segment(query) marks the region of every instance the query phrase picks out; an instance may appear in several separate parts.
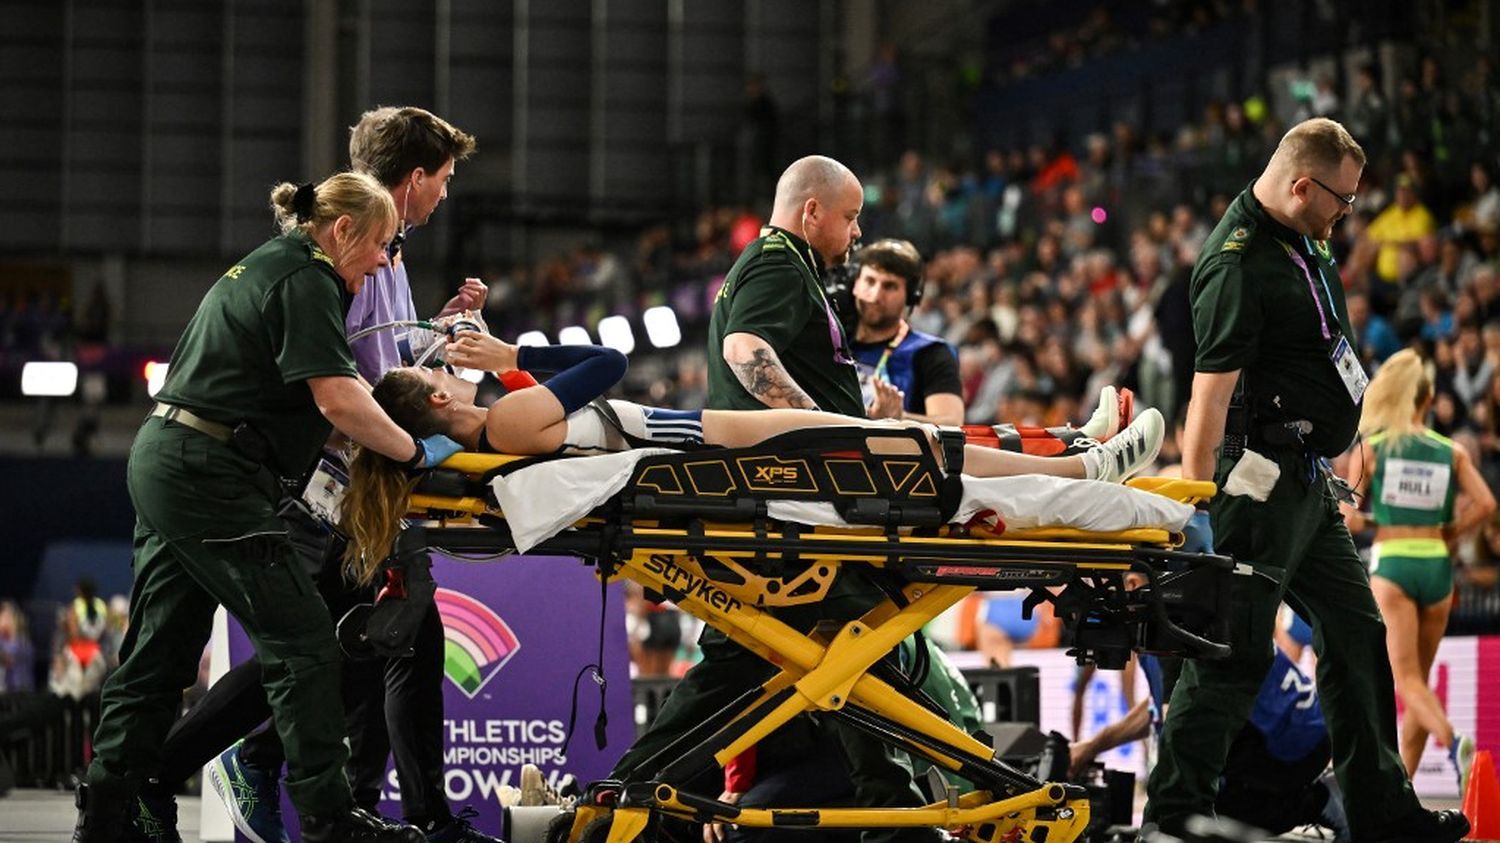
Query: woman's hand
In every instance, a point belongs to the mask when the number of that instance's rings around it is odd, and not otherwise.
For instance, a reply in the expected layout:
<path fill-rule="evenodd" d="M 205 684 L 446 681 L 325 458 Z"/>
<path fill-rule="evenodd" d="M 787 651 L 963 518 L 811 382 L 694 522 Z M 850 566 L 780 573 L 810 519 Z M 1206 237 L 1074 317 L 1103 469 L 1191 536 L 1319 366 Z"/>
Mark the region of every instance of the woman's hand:
<path fill-rule="evenodd" d="M 704 843 L 721 843 L 725 839 L 728 824 L 716 822 L 703 825 L 703 835 Z M 737 804 L 744 794 L 727 790 L 721 793 L 718 801 L 733 805 Z"/>
<path fill-rule="evenodd" d="M 468 331 L 458 333 L 455 338 L 446 345 L 444 350 L 445 360 L 453 365 L 499 373 L 515 370 L 518 347 L 491 335 Z"/>
<path fill-rule="evenodd" d="M 448 301 L 440 312 L 438 316 L 447 316 L 470 310 L 481 310 L 486 302 L 488 289 L 481 279 L 471 277 L 466 279 L 457 294 Z"/>

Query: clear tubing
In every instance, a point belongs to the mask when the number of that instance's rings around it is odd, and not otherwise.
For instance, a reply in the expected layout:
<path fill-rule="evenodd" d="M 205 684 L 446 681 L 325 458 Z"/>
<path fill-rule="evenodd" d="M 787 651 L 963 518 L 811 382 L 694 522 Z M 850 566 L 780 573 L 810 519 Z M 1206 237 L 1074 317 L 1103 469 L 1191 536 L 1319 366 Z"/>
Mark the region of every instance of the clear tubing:
<path fill-rule="evenodd" d="M 432 322 L 413 320 L 400 320 L 380 324 L 362 329 L 348 336 L 347 340 L 351 342 L 381 331 L 401 327 L 414 327 L 429 330 L 438 330 Z"/>

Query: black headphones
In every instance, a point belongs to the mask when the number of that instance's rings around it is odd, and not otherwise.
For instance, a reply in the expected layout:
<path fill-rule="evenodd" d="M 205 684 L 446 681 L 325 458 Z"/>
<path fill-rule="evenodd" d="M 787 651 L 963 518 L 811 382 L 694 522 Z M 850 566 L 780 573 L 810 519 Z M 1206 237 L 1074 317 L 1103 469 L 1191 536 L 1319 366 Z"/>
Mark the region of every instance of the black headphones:
<path fill-rule="evenodd" d="M 925 284 L 925 273 L 919 271 L 914 280 L 908 279 L 906 284 L 907 290 L 906 302 L 908 311 L 914 309 L 921 301 L 924 294 Z"/>
<path fill-rule="evenodd" d="M 906 306 L 908 311 L 916 307 L 922 300 L 925 286 L 925 277 L 923 261 L 913 245 L 906 241 L 893 238 L 883 238 L 863 247 L 859 251 L 875 248 L 895 252 L 911 260 L 916 268 L 915 279 L 904 278 L 906 289 Z M 862 265 L 851 259 L 851 287 L 853 279 L 857 278 Z"/>

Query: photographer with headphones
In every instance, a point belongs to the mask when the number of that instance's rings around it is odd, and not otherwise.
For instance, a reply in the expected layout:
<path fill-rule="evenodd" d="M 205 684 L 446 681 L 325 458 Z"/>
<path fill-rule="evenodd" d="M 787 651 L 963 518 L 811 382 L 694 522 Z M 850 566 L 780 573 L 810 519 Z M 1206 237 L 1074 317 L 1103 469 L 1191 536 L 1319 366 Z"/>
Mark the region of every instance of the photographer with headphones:
<path fill-rule="evenodd" d="M 923 268 L 921 256 L 909 241 L 884 238 L 855 252 L 853 260 L 857 268 L 851 288 L 857 317 L 851 348 L 856 363 L 869 417 L 902 419 L 946 425 L 962 425 L 964 414 L 956 351 L 945 340 L 911 328 L 905 317 L 921 300 L 923 293 Z"/>

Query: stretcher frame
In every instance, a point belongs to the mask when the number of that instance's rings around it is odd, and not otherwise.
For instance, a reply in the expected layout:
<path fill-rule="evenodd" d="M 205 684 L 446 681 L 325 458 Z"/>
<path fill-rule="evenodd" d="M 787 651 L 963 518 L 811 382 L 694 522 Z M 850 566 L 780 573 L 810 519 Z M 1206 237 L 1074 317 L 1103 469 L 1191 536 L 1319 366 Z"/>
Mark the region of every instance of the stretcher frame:
<path fill-rule="evenodd" d="M 1133 650 L 1211 657 L 1228 655 L 1226 620 L 1235 577 L 1249 572 L 1226 557 L 1176 552 L 1182 537 L 1157 529 L 1092 534 L 1064 528 L 1007 532 L 945 523 L 956 505 L 962 442 L 943 441 L 944 471 L 919 430 L 854 427 L 793 431 L 747 449 L 720 449 L 647 456 L 636 465 L 626 489 L 572 527 L 527 552 L 572 556 L 596 566 L 605 582 L 628 577 L 780 668 L 780 672 L 615 781 L 592 784 L 574 813 L 559 815 L 548 842 L 619 843 L 648 838 L 660 817 L 765 828 L 937 827 L 977 843 L 1072 843 L 1090 823 L 1086 790 L 1074 785 L 1040 781 L 996 759 L 992 747 L 950 723 L 935 705 L 896 688 L 903 679 L 880 660 L 905 638 L 974 591 L 1027 589 L 1026 612 L 1047 600 L 1074 634 L 1077 661 L 1120 668 Z M 686 792 L 681 786 L 711 765 L 723 766 L 803 711 L 834 716 L 975 783 L 978 789 L 913 808 L 746 808 Z M 411 494 L 408 517 L 424 520 L 428 546 L 452 553 L 504 553 L 514 546 L 487 484 L 494 476 L 532 464 L 537 458 L 461 453 L 447 461 Z M 802 633 L 775 617 L 773 608 L 821 601 L 841 569 L 852 564 L 893 575 L 902 583 L 862 618 Z M 800 497 L 831 501 L 853 528 L 806 527 L 768 519 L 767 501 Z M 1132 485 L 1191 504 L 1213 496 L 1214 484 L 1147 478 Z M 1146 584 L 1127 592 L 1123 577 L 1134 571 Z"/>

